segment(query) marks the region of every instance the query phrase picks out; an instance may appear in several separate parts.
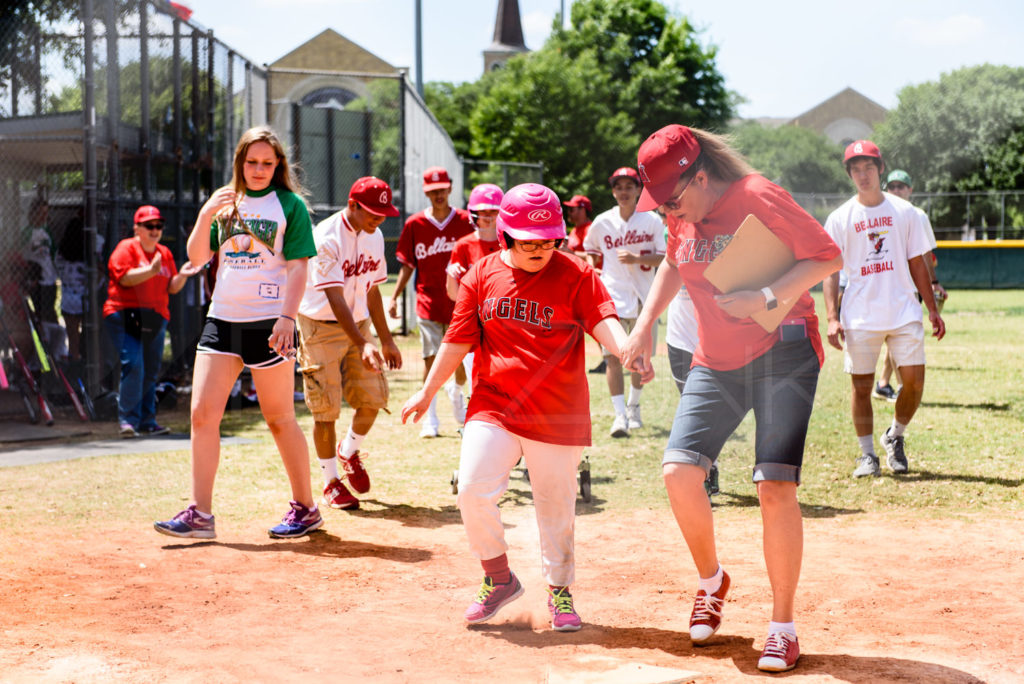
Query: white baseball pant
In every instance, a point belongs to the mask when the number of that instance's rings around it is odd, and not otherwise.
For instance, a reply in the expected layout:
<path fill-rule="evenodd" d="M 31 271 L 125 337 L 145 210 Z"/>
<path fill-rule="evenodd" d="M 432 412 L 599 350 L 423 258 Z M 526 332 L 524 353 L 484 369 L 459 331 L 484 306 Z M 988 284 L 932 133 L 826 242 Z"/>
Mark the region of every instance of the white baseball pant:
<path fill-rule="evenodd" d="M 480 560 L 496 558 L 507 551 L 498 502 L 508 487 L 510 473 L 522 456 L 529 471 L 538 526 L 542 559 L 542 575 L 549 585 L 568 586 L 574 582 L 574 535 L 577 471 L 584 447 L 551 444 L 521 437 L 490 423 L 472 420 L 465 425 L 462 441 L 458 483 L 459 492 L 457 500 L 472 553 Z"/>

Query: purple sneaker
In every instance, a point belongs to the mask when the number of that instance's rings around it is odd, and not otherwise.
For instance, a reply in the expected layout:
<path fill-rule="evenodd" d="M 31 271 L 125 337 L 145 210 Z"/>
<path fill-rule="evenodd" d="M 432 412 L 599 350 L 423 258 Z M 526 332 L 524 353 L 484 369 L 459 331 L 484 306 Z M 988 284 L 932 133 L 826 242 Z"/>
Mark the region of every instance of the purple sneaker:
<path fill-rule="evenodd" d="M 295 501 L 290 502 L 291 509 L 283 518 L 281 523 L 269 529 L 268 533 L 271 538 L 290 538 L 303 536 L 323 526 L 323 520 L 317 507 L 310 509 Z"/>
<path fill-rule="evenodd" d="M 582 625 L 582 620 L 573 608 L 573 598 L 567 587 L 560 587 L 554 590 L 549 589 L 548 606 L 552 621 L 552 628 L 556 631 L 578 631 Z"/>
<path fill-rule="evenodd" d="M 216 537 L 214 517 L 205 518 L 198 513 L 196 505 L 193 504 L 175 516 L 172 520 L 161 522 L 154 522 L 154 527 L 157 532 L 174 537 L 189 538 L 212 539 Z"/>
<path fill-rule="evenodd" d="M 513 573 L 509 583 L 495 585 L 490 577 L 485 576 L 480 589 L 475 599 L 465 611 L 465 619 L 470 625 L 485 622 L 494 617 L 500 608 L 518 598 L 524 593 L 524 588 Z"/>

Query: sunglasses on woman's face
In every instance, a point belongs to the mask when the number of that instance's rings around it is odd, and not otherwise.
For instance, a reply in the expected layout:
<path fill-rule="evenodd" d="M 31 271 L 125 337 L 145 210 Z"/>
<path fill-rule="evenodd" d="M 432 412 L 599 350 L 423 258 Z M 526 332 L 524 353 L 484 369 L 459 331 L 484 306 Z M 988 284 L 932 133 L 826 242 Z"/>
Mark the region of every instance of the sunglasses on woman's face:
<path fill-rule="evenodd" d="M 696 173 L 686 184 L 680 192 L 673 198 L 663 203 L 662 206 L 671 211 L 675 211 L 682 207 L 680 203 L 682 196 L 692 183 L 696 177 Z"/>

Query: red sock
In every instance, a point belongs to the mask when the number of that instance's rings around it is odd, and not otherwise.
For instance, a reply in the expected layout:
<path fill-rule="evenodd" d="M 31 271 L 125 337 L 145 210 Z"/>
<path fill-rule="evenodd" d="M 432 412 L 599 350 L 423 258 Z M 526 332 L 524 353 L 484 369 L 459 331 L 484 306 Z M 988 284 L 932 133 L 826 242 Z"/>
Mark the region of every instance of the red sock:
<path fill-rule="evenodd" d="M 508 584 L 511 580 L 511 574 L 506 553 L 500 556 L 492 559 L 480 561 L 486 576 L 490 577 L 494 584 Z"/>

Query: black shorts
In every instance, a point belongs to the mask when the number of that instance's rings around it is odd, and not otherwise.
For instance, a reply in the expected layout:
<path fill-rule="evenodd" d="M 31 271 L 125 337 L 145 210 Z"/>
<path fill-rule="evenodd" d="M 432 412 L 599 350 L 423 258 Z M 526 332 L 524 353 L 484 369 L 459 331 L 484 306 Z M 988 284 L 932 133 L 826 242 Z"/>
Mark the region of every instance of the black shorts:
<path fill-rule="evenodd" d="M 268 341 L 277 318 L 245 322 L 232 322 L 214 318 L 207 318 L 197 347 L 197 353 L 220 354 L 232 355 L 240 358 L 245 366 L 256 369 L 272 367 L 291 359 L 282 356 L 269 347 Z"/>

